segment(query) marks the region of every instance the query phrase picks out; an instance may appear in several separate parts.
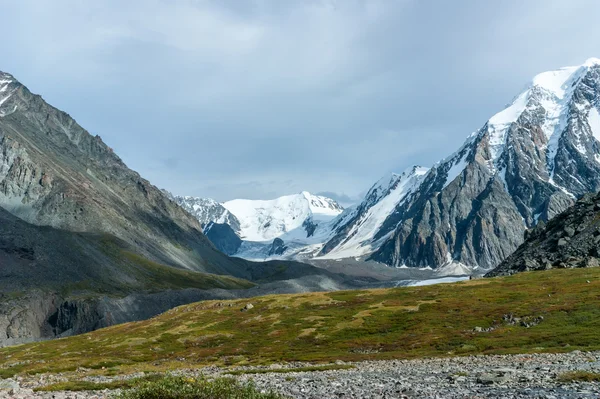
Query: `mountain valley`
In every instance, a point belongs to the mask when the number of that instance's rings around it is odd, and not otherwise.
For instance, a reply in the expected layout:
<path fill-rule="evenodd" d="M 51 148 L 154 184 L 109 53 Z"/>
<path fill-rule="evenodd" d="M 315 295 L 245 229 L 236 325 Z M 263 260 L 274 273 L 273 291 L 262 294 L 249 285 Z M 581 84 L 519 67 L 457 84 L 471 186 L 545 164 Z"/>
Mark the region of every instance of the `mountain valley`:
<path fill-rule="evenodd" d="M 598 330 L 599 239 L 600 181 L 600 60 L 592 59 L 580 66 L 539 74 L 522 94 L 468 138 L 459 150 L 430 168 L 414 166 L 399 174 L 388 174 L 372 186 L 360 203 L 345 209 L 330 198 L 303 192 L 270 200 L 233 200 L 220 203 L 211 199 L 175 196 L 156 187 L 126 166 L 99 137 L 90 135 L 69 116 L 46 103 L 7 73 L 0 73 L 0 347 L 0 383 L 0 397 L 68 397 L 68 391 L 80 389 L 113 396 L 129 380 L 141 382 L 172 373 L 189 377 L 230 375 L 245 384 L 256 373 L 262 386 L 299 397 L 339 397 L 340 390 L 324 388 L 323 374 L 345 386 L 358 379 L 365 387 L 344 389 L 358 395 L 374 390 L 411 397 L 448 392 L 458 398 L 476 391 L 485 396 L 560 393 L 566 397 L 593 397 L 600 381 Z M 472 356 L 486 371 L 460 366 L 474 375 L 456 375 L 464 356 Z M 431 367 L 437 367 L 435 385 L 421 383 Z M 422 370 L 409 381 L 404 377 L 407 367 Z M 380 374 L 396 382 L 393 387 L 381 382 Z M 538 364 L 553 360 L 545 375 Z M 305 389 L 305 377 L 321 381 Z"/>

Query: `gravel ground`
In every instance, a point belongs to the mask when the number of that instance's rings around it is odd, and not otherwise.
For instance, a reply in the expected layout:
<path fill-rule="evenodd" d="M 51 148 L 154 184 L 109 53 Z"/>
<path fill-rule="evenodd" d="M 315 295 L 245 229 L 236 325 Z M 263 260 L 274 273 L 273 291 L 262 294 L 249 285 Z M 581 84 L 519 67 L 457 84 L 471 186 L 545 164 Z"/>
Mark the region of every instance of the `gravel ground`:
<path fill-rule="evenodd" d="M 565 354 L 512 355 L 494 356 L 474 356 L 457 358 L 359 362 L 352 364 L 355 369 L 306 372 L 247 374 L 236 376 L 241 381 L 253 380 L 262 389 L 273 389 L 294 398 L 445 398 L 540 398 L 551 399 L 600 398 L 600 383 L 562 383 L 556 377 L 566 372 L 581 370 L 600 373 L 600 352 L 575 352 Z M 93 392 L 77 393 L 59 392 L 34 394 L 31 388 L 46 383 L 61 380 L 61 376 L 37 376 L 35 380 L 0 380 L 0 398 L 52 398 L 56 399 L 77 398 L 85 399 L 109 397 L 111 392 Z M 177 374 L 217 376 L 225 374 L 225 370 L 213 367 L 197 371 L 181 370 Z M 304 364 L 270 366 L 276 368 L 307 366 Z M 108 381 L 110 377 L 96 377 L 96 381 Z"/>

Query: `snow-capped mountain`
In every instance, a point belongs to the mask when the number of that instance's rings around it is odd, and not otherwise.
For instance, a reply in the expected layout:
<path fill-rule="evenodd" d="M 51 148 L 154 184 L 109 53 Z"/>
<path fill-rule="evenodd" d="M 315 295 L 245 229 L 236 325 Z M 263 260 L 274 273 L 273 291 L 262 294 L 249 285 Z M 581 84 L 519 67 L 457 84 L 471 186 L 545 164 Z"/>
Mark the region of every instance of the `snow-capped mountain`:
<path fill-rule="evenodd" d="M 237 199 L 223 203 L 224 207 L 240 221 L 241 238 L 247 241 L 260 242 L 271 242 L 276 238 L 296 231 L 299 236 L 308 237 L 314 234 L 314 231 L 319 224 L 329 221 L 341 213 L 343 209 L 337 202 L 329 198 L 313 195 L 307 192 L 303 192 L 299 194 L 285 196 L 270 200 L 253 200 Z"/>
<path fill-rule="evenodd" d="M 197 219 L 204 229 L 209 223 L 225 224 L 229 225 L 237 234 L 240 234 L 240 222 L 235 216 L 220 203 L 210 198 L 202 198 L 187 196 L 172 196 L 173 200 L 176 202 Z"/>
<path fill-rule="evenodd" d="M 429 169 L 414 167 L 402 173 L 385 176 L 370 189 L 362 202 L 341 212 L 341 208 L 319 198 L 305 193 L 269 201 L 234 200 L 223 205 L 240 220 L 240 230 L 245 239 L 236 255 L 253 259 L 268 257 L 334 259 L 353 257 L 377 261 L 396 267 L 428 267 L 453 272 L 464 273 L 476 268 L 489 269 L 497 265 L 522 243 L 525 230 L 562 212 L 584 193 L 599 191 L 600 184 L 600 59 L 591 59 L 581 65 L 538 74 L 530 83 L 506 108 L 490 118 L 481 129 L 470 135 L 458 150 Z M 277 251 L 273 248 L 277 237 Z"/>
<path fill-rule="evenodd" d="M 297 194 L 285 196 L 270 200 L 254 200 L 238 199 L 222 203 L 209 199 L 189 197 L 171 197 L 200 221 L 205 228 L 204 232 L 216 247 L 227 254 L 254 260 L 276 257 L 283 258 L 295 258 L 297 254 L 305 249 L 315 253 L 331 234 L 331 224 L 344 210 L 337 202 L 329 198 L 304 192 Z"/>
<path fill-rule="evenodd" d="M 507 108 L 495 115 L 478 131 L 471 135 L 459 150 L 433 167 L 411 198 L 399 205 L 383 226 L 397 226 L 393 234 L 370 258 L 394 266 L 429 266 L 435 268 L 454 262 L 474 267 L 493 268 L 515 250 L 522 241 L 524 231 L 533 226 L 540 220 L 547 220 L 571 205 L 576 197 L 600 190 L 600 59 L 591 59 L 582 65 L 538 74 L 530 84 Z"/>

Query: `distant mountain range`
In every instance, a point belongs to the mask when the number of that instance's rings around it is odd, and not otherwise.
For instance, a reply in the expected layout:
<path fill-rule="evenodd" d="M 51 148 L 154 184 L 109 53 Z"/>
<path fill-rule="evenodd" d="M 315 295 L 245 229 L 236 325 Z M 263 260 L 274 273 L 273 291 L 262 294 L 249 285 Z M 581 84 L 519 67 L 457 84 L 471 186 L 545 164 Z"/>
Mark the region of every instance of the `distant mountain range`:
<path fill-rule="evenodd" d="M 240 207 L 224 207 L 238 218 L 246 219 L 235 232 L 244 240 L 235 255 L 252 259 L 279 258 L 302 259 L 336 259 L 353 257 L 380 262 L 396 267 L 411 267 L 441 269 L 451 273 L 468 273 L 477 268 L 488 270 L 498 265 L 523 242 L 524 232 L 541 221 L 547 221 L 572 205 L 578 197 L 600 190 L 600 59 L 590 59 L 581 65 L 538 74 L 530 83 L 506 108 L 489 119 L 482 128 L 470 135 L 458 150 L 430 168 L 414 167 L 398 175 L 385 176 L 370 189 L 361 203 L 345 210 L 329 220 L 319 221 L 311 234 L 296 225 L 294 230 L 266 227 L 259 216 Z M 278 253 L 269 253 L 275 238 L 281 240 Z M 297 212 L 303 224 L 308 218 L 307 213 Z M 252 232 L 241 227 L 245 222 Z M 258 232 L 262 228 L 269 234 Z"/>

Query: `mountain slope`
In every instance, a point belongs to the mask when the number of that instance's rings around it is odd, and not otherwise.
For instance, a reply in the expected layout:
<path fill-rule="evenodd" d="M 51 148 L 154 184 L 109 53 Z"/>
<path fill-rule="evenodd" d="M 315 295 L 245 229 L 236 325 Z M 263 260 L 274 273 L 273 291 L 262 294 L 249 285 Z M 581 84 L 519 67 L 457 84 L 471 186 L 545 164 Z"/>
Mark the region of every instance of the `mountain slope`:
<path fill-rule="evenodd" d="M 600 195 L 586 194 L 573 206 L 554 218 L 546 224 L 542 222 L 526 233 L 526 241 L 511 255 L 496 268 L 486 275 L 488 277 L 510 275 L 519 272 L 534 270 L 546 270 L 556 268 L 596 267 L 600 266 Z"/>
<path fill-rule="evenodd" d="M 223 293 L 223 289 L 246 289 L 255 285 L 246 279 L 260 284 L 260 293 L 320 289 L 322 284 L 336 287 L 341 278 L 308 265 L 292 262 L 271 262 L 255 263 L 227 256 L 216 249 L 203 233 L 199 222 L 164 193 L 127 167 L 99 137 L 90 135 L 67 114 L 47 104 L 40 96 L 33 94 L 10 74 L 0 72 L 0 275 L 0 295 L 6 295 L 0 307 L 0 344 L 82 332 L 110 324 L 152 316 L 173 306 L 202 298 L 250 294 L 245 292 Z M 267 285 L 275 281 L 279 286 Z"/>
<path fill-rule="evenodd" d="M 398 226 L 392 237 L 373 255 L 371 259 L 395 266 L 405 265 L 439 267 L 452 262 L 487 268 L 496 266 L 522 243 L 523 232 L 541 220 L 548 220 L 571 205 L 576 197 L 600 190 L 600 144 L 598 140 L 598 112 L 600 105 L 600 59 L 591 59 L 581 66 L 565 68 L 536 76 L 529 87 L 514 100 L 510 106 L 490 119 L 480 130 L 472 135 L 458 151 L 432 168 L 415 194 L 407 201 L 399 206 L 386 222 L 385 227 Z"/>
<path fill-rule="evenodd" d="M 0 205 L 13 214 L 33 224 L 50 226 L 76 232 L 104 232 L 113 234 L 131 245 L 141 254 L 160 263 L 200 271 L 227 274 L 236 274 L 236 264 L 216 251 L 202 233 L 198 221 L 165 196 L 162 192 L 128 168 L 99 137 L 90 135 L 65 113 L 49 105 L 39 96 L 33 94 L 10 75 L 3 73 L 1 79 L 0 132 Z"/>
<path fill-rule="evenodd" d="M 428 169 L 416 166 L 400 174 L 391 174 L 380 179 L 367 193 L 364 200 L 349 214 L 340 219 L 333 227 L 333 236 L 325 244 L 318 256 L 324 258 L 339 258 L 361 256 L 370 253 L 378 247 L 377 241 L 384 237 L 392 231 L 391 225 L 387 230 L 381 229 L 386 220 L 398 205 L 409 197 L 419 186 Z"/>

